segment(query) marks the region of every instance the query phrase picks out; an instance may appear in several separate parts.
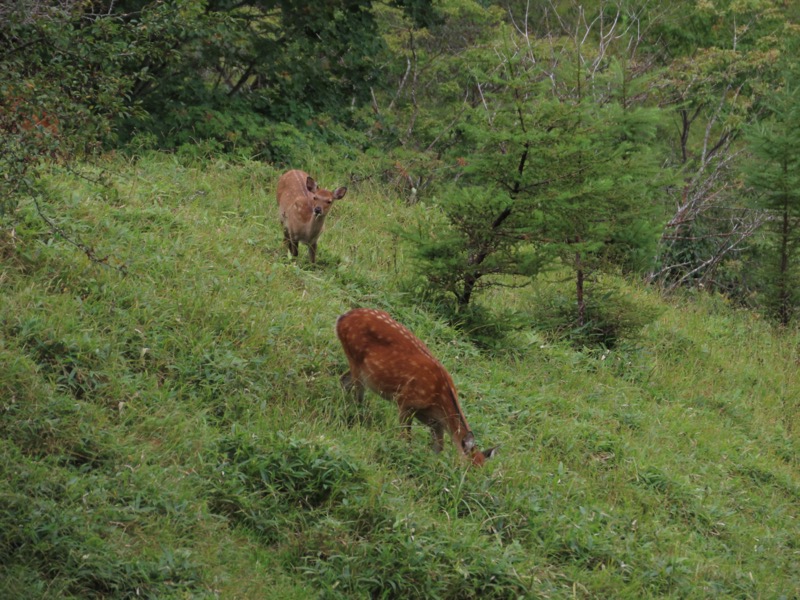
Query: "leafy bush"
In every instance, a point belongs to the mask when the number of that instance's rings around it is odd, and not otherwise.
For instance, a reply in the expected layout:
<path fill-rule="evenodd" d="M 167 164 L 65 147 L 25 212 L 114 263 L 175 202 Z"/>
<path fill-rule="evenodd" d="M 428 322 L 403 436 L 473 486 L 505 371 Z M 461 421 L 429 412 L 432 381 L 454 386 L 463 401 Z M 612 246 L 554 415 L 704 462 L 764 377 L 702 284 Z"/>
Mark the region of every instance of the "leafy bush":
<path fill-rule="evenodd" d="M 150 147 L 158 149 L 177 149 L 179 154 L 191 158 L 211 158 L 224 154 L 255 156 L 271 161 L 283 159 L 287 149 L 282 142 L 287 137 L 299 142 L 299 133 L 290 126 L 271 123 L 243 101 L 224 98 L 217 102 L 187 104 L 176 102 L 166 102 L 159 111 L 130 120 L 126 123 L 124 136 L 134 142 L 147 136 Z"/>
<path fill-rule="evenodd" d="M 53 161 L 69 164 L 77 157 L 91 156 L 112 138 L 111 122 L 118 117 L 127 115 L 135 108 L 126 102 L 137 76 L 146 77 L 142 72 L 123 66 L 127 57 L 141 50 L 131 27 L 124 36 L 109 15 L 93 14 L 90 19 L 84 10 L 95 12 L 93 8 L 75 0 L 55 4 L 38 1 L 5 3 L 0 8 L 0 142 L 3 149 L 0 159 L 0 217 L 15 210 L 20 197 L 30 195 L 41 165 Z"/>

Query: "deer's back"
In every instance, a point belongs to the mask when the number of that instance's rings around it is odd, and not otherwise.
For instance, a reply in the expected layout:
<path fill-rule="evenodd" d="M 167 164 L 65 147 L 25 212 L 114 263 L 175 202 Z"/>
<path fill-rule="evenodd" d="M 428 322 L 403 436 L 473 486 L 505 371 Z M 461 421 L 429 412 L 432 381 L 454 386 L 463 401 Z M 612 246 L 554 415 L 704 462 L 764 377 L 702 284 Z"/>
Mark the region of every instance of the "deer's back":
<path fill-rule="evenodd" d="M 308 176 L 303 170 L 292 170 L 283 174 L 278 181 L 277 192 L 277 199 L 279 210 L 279 219 L 283 226 L 291 233 L 293 238 L 305 243 L 310 243 L 318 238 L 324 224 L 324 215 L 314 219 L 312 200 L 312 195 L 305 186 Z"/>
<path fill-rule="evenodd" d="M 415 402 L 417 396 L 429 399 L 444 393 L 453 384 L 449 374 L 424 344 L 405 327 L 392 319 L 387 313 L 373 309 L 356 309 L 341 316 L 337 322 L 337 332 L 355 375 L 369 387 L 383 396 L 395 398 L 402 397 Z"/>

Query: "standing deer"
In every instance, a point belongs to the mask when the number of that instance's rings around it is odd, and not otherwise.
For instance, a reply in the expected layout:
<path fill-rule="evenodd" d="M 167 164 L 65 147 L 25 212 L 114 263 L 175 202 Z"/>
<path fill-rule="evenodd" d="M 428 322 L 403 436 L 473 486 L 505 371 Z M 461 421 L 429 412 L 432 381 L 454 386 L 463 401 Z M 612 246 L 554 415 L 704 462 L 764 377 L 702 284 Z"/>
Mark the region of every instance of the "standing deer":
<path fill-rule="evenodd" d="M 443 434 L 446 429 L 462 454 L 474 464 L 480 466 L 495 453 L 496 447 L 482 452 L 475 447 L 474 436 L 460 407 L 452 378 L 444 367 L 411 331 L 393 319 L 385 312 L 373 309 L 354 309 L 340 316 L 336 322 L 336 332 L 349 363 L 350 370 L 342 376 L 341 381 L 346 391 L 354 391 L 359 402 L 363 401 L 365 389 L 369 388 L 386 399 L 397 403 L 404 435 L 409 437 L 411 424 L 414 417 L 431 428 L 433 450 L 438 453 L 443 449 Z"/>
<path fill-rule="evenodd" d="M 302 170 L 290 170 L 280 177 L 277 188 L 277 200 L 279 207 L 279 216 L 284 232 L 285 244 L 294 258 L 298 256 L 298 242 L 308 244 L 310 261 L 314 264 L 316 259 L 317 241 L 323 229 L 325 219 L 334 201 L 343 198 L 347 191 L 347 187 L 339 187 L 333 192 L 319 187 L 313 178 Z"/>

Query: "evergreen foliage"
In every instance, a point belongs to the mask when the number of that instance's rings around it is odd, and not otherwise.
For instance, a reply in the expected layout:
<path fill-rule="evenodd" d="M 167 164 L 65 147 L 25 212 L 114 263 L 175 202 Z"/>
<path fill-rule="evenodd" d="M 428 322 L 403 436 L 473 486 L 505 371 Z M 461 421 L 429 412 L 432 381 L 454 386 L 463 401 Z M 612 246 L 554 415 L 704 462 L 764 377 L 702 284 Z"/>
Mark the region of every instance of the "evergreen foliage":
<path fill-rule="evenodd" d="M 481 103 L 468 111 L 459 126 L 459 140 L 449 151 L 460 153 L 460 180 L 443 193 L 444 200 L 439 203 L 452 235 L 438 226 L 420 230 L 414 240 L 424 273 L 432 283 L 451 292 L 461 308 L 469 304 L 476 289 L 505 282 L 498 275 L 533 276 L 556 259 L 572 268 L 575 280 L 575 323 L 581 327 L 585 322 L 585 280 L 598 269 L 614 265 L 641 271 L 654 251 L 660 208 L 655 195 L 669 180 L 667 172 L 660 168 L 654 147 L 660 118 L 658 110 L 621 103 L 606 91 L 617 83 L 613 77 L 584 80 L 581 74 L 574 86 L 561 79 L 570 75 L 554 75 L 527 54 L 518 53 L 512 43 L 502 49 L 499 65 L 486 54 L 472 66 L 476 85 L 481 91 Z"/>
<path fill-rule="evenodd" d="M 751 133 L 748 140 L 754 160 L 746 168 L 748 182 L 755 188 L 757 205 L 769 212 L 770 217 L 766 227 L 768 234 L 768 247 L 767 264 L 762 267 L 762 277 L 767 286 L 764 302 L 769 313 L 783 325 L 787 325 L 794 317 L 800 301 L 798 290 L 800 271 L 800 172 L 800 154 L 797 150 L 797 143 L 800 138 L 800 87 L 796 78 L 789 79 L 785 88 L 778 93 L 770 103 L 770 117 L 761 121 Z"/>

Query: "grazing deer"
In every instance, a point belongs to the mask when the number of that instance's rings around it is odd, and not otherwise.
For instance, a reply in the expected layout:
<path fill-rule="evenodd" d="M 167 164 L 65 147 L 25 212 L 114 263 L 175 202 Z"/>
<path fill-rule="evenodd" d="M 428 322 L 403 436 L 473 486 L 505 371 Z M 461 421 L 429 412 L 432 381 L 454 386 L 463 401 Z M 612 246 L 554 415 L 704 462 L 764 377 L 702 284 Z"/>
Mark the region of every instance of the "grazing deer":
<path fill-rule="evenodd" d="M 341 381 L 346 391 L 354 391 L 358 400 L 363 401 L 365 389 L 369 388 L 386 399 L 398 402 L 401 425 L 406 436 L 410 434 L 411 423 L 414 417 L 431 428 L 433 450 L 438 453 L 442 450 L 444 429 L 448 431 L 453 441 L 463 455 L 476 465 L 481 465 L 495 453 L 496 448 L 484 451 L 476 450 L 474 437 L 459 404 L 452 378 L 444 367 L 411 331 L 393 319 L 385 312 L 373 309 L 354 309 L 340 316 L 336 323 L 336 332 L 349 362 L 350 370 L 342 376 Z"/>
<path fill-rule="evenodd" d="M 277 199 L 279 207 L 279 216 L 284 232 L 285 244 L 294 258 L 298 256 L 298 242 L 308 244 L 310 261 L 314 264 L 316 259 L 317 241 L 323 229 L 325 219 L 334 200 L 342 199 L 347 191 L 347 187 L 339 187 L 333 192 L 319 187 L 313 178 L 301 170 L 290 170 L 280 177 L 277 188 Z"/>

